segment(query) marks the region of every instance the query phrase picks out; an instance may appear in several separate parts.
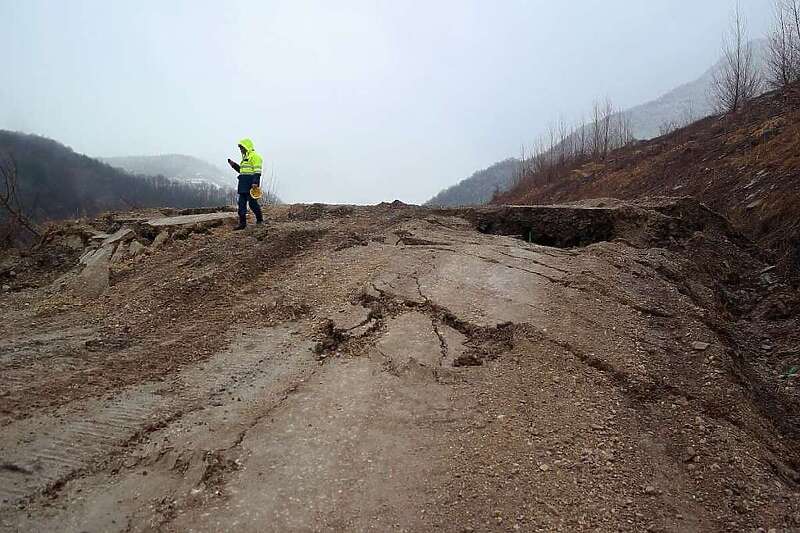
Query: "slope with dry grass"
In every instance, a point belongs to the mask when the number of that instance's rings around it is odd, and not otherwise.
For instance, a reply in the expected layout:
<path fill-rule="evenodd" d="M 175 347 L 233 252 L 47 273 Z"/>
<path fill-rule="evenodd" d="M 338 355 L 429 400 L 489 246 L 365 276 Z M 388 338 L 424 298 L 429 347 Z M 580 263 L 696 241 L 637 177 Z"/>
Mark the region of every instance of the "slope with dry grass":
<path fill-rule="evenodd" d="M 744 233 L 776 254 L 783 266 L 797 270 L 800 265 L 800 197 L 797 192 L 800 185 L 800 84 L 786 90 L 768 93 L 757 99 L 744 111 L 734 115 L 707 118 L 665 136 L 632 145 L 614 152 L 605 159 L 574 167 L 560 179 L 548 183 L 531 175 L 497 199 L 496 203 L 523 204 L 542 204 L 608 197 L 627 199 L 661 195 L 691 195 L 726 216 Z"/>

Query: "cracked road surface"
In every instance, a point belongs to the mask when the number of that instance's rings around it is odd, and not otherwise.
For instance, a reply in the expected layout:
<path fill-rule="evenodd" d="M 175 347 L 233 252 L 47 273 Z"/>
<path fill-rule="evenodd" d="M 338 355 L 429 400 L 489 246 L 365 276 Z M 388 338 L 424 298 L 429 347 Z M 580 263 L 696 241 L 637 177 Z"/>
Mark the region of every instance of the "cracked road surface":
<path fill-rule="evenodd" d="M 729 531 L 800 527 L 796 433 L 777 422 L 774 407 L 793 398 L 771 397 L 769 405 L 755 392 L 760 369 L 736 351 L 745 346 L 720 326 L 714 283 L 697 264 L 737 260 L 743 276 L 764 266 L 713 221 L 665 244 L 622 235 L 566 250 L 475 229 L 474 214 L 391 206 L 355 208 L 316 206 L 276 207 L 266 228 L 233 235 L 227 226 L 196 233 L 112 268 L 111 285 L 99 299 L 77 299 L 47 285 L 15 293 L 2 302 L 0 418 L 0 527 L 4 531 L 670 531 Z M 571 227 L 570 217 L 599 216 L 577 208 L 559 210 L 552 227 Z M 660 225 L 673 211 L 637 207 Z M 702 352 L 691 347 L 694 341 L 709 343 Z"/>

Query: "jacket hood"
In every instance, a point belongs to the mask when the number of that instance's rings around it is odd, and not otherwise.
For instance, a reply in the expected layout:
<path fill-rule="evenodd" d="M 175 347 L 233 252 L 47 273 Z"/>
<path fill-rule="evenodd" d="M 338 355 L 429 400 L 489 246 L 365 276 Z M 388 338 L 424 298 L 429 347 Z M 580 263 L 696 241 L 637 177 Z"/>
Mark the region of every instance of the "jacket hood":
<path fill-rule="evenodd" d="M 240 145 L 244 147 L 247 153 L 254 151 L 254 146 L 252 140 L 248 138 L 244 138 L 238 142 L 238 145 Z"/>

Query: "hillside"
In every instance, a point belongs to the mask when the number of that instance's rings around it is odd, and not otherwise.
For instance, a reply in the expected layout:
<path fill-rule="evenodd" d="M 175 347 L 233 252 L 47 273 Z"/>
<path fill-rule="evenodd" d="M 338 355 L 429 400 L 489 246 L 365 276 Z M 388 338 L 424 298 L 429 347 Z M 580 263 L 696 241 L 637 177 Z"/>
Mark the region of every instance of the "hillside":
<path fill-rule="evenodd" d="M 668 135 L 639 143 L 613 153 L 606 161 L 577 168 L 561 179 L 549 184 L 527 181 L 497 198 L 498 203 L 527 204 L 561 202 L 603 197 L 627 199 L 658 195 L 687 195 L 695 197 L 713 209 L 728 216 L 736 226 L 765 247 L 779 254 L 788 266 L 800 266 L 800 115 L 800 85 L 786 91 L 768 93 L 757 99 L 746 111 L 733 116 L 709 117 Z"/>
<path fill-rule="evenodd" d="M 38 247 L 25 254 L 0 255 L 0 451 L 0 529 L 11 531 L 398 531 L 463 533 L 473 531 L 789 531 L 800 528 L 800 400 L 798 295 L 722 217 L 693 200 L 660 198 L 598 206 L 493 207 L 437 209 L 388 204 L 373 206 L 291 205 L 267 210 L 267 225 L 234 233 L 234 212 L 167 217 L 160 211 L 124 213 L 54 225 Z"/>
<path fill-rule="evenodd" d="M 142 176 L 129 174 L 102 162 L 76 152 L 53 140 L 38 136 L 0 130 L 0 156 L 14 158 L 18 179 L 18 186 L 27 215 L 38 221 L 95 215 L 103 211 L 157 206 L 192 207 L 228 204 L 228 192 L 205 184 L 180 183 L 163 177 Z"/>
<path fill-rule="evenodd" d="M 102 161 L 114 167 L 125 170 L 130 173 L 165 177 L 191 183 L 205 183 L 228 189 L 236 187 L 235 175 L 232 171 L 224 172 L 217 167 L 201 159 L 191 156 L 180 154 L 166 154 L 164 155 L 138 156 L 108 157 L 98 158 Z"/>
<path fill-rule="evenodd" d="M 714 72 L 722 67 L 723 61 L 722 59 L 712 66 L 698 78 L 675 88 L 656 99 L 634 107 L 623 112 L 631 126 L 635 138 L 642 140 L 652 139 L 663 134 L 662 128 L 666 126 L 683 125 L 713 114 L 715 110 L 710 99 Z M 766 39 L 758 39 L 751 42 L 756 63 L 763 73 L 766 68 L 766 58 L 768 43 Z"/>
<path fill-rule="evenodd" d="M 438 206 L 448 206 L 477 205 L 489 202 L 496 192 L 506 190 L 518 167 L 519 160 L 510 158 L 476 172 L 470 177 L 442 191 L 428 201 L 425 205 Z"/>
<path fill-rule="evenodd" d="M 673 89 L 656 99 L 631 108 L 622 112 L 636 139 L 650 139 L 661 135 L 664 128 L 672 129 L 712 114 L 714 110 L 709 99 L 714 71 L 720 68 L 722 59 L 699 77 Z M 479 204 L 488 202 L 495 190 L 506 191 L 511 185 L 513 172 L 506 167 L 505 172 L 485 174 L 481 171 L 477 172 L 471 177 L 438 193 L 428 204 L 450 206 Z M 763 70 L 765 63 L 767 41 L 759 38 L 752 43 L 757 62 Z M 506 162 L 502 162 L 488 168 L 491 169 Z"/>

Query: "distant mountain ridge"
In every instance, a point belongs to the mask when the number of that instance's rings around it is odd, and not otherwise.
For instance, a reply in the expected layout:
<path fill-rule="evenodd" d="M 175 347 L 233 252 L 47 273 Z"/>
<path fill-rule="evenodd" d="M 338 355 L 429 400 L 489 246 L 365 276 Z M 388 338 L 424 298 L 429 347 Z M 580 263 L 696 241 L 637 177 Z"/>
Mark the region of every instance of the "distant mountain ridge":
<path fill-rule="evenodd" d="M 236 187 L 235 174 L 224 171 L 212 164 L 199 158 L 182 154 L 165 154 L 161 155 L 148 155 L 113 157 L 104 157 L 99 159 L 114 167 L 122 169 L 133 174 L 160 175 L 168 178 L 190 183 L 205 183 L 223 188 L 230 189 Z"/>
<path fill-rule="evenodd" d="M 715 71 L 722 66 L 721 58 L 698 78 L 673 89 L 656 99 L 628 109 L 622 112 L 630 126 L 635 138 L 642 140 L 652 139 L 664 133 L 663 129 L 669 126 L 673 129 L 715 113 L 709 97 Z M 508 159 L 478 172 L 454 185 L 445 189 L 429 200 L 426 204 L 450 206 L 488 203 L 497 188 L 503 193 L 511 187 L 515 173 L 506 165 L 503 172 L 485 172 L 512 159 Z M 757 64 L 764 68 L 768 44 L 766 39 L 758 39 L 751 42 Z"/>

